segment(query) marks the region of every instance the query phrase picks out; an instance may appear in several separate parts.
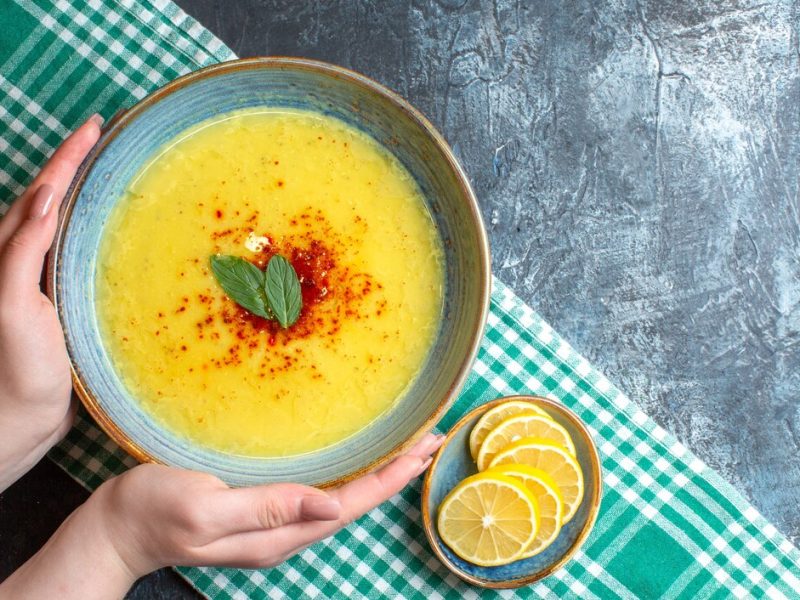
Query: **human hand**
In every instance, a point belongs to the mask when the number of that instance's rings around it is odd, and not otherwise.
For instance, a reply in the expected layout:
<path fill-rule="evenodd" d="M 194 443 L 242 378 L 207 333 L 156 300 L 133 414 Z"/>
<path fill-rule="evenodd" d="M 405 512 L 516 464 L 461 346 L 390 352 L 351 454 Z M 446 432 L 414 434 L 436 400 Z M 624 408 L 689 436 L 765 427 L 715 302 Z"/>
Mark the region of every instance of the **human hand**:
<path fill-rule="evenodd" d="M 431 455 L 442 444 L 443 436 L 428 434 L 407 453 L 381 469 L 326 493 L 316 488 L 291 483 L 232 489 L 211 475 L 154 465 L 142 465 L 103 485 L 95 494 L 96 509 L 122 561 L 135 578 L 166 565 L 205 565 L 259 568 L 275 566 L 313 543 L 329 536 L 397 493 L 428 467 Z"/>
<path fill-rule="evenodd" d="M 233 490 L 211 475 L 150 464 L 140 465 L 100 486 L 83 506 L 76 510 L 38 553 L 0 585 L 0 599 L 54 597 L 86 600 L 121 597 L 139 576 L 166 565 L 232 566 L 246 568 L 273 567 L 315 542 L 324 539 L 399 492 L 426 469 L 444 437 L 428 434 L 411 450 L 382 469 L 328 492 L 296 484 L 274 484 Z"/>
<path fill-rule="evenodd" d="M 74 417 L 74 408 L 71 404 L 71 374 L 62 330 L 53 305 L 39 288 L 44 259 L 56 231 L 59 206 L 80 164 L 98 139 L 102 119 L 95 114 L 58 148 L 36 178 L 0 221 L 0 440 L 0 492 L 29 470 L 68 430 Z"/>

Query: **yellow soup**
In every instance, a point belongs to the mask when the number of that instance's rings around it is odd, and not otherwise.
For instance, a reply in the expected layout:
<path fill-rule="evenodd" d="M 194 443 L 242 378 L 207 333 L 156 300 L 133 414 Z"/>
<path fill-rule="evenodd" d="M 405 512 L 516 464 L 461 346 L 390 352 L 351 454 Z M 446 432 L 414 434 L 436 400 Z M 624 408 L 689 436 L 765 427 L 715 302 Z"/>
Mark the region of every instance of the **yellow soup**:
<path fill-rule="evenodd" d="M 312 451 L 340 441 L 366 426 L 396 403 L 418 373 L 433 342 L 442 313 L 443 257 L 440 239 L 414 180 L 396 159 L 372 139 L 340 121 L 307 111 L 240 111 L 200 125 L 164 147 L 136 177 L 111 216 L 99 252 L 96 303 L 107 350 L 126 386 L 152 416 L 173 432 L 220 451 L 253 456 L 281 456 Z M 263 268 L 271 256 L 279 253 L 292 263 L 302 284 L 303 307 L 298 322 L 288 329 L 248 313 L 226 296 L 210 269 L 210 257 L 215 254 L 240 256 Z"/>

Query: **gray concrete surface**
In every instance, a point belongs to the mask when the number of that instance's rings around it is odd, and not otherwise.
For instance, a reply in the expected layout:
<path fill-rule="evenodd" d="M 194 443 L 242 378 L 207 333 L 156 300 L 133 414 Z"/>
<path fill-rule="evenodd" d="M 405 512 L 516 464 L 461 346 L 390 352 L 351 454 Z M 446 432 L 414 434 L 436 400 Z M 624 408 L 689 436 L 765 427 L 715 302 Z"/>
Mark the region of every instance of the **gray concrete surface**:
<path fill-rule="evenodd" d="M 800 412 L 797 405 L 800 388 L 800 206 L 798 202 L 800 142 L 800 12 L 797 3 L 736 1 L 524 0 L 355 1 L 179 0 L 179 4 L 242 55 L 281 54 L 319 58 L 356 69 L 397 90 L 430 117 L 451 143 L 475 186 L 491 236 L 495 273 L 650 414 L 738 488 L 795 543 L 800 542 Z M 193 596 L 167 575 L 143 581 L 130 597 Z"/>

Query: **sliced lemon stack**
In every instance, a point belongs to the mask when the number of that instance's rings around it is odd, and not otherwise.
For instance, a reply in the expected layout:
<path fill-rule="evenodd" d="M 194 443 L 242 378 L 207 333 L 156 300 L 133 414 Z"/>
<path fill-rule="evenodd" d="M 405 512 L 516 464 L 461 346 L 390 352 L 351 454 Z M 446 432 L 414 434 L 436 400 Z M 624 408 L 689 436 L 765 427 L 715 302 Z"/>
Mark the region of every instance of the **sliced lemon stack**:
<path fill-rule="evenodd" d="M 576 459 L 575 446 L 568 432 L 545 411 L 527 401 L 513 400 L 498 405 L 485 413 L 473 427 L 469 440 L 469 448 L 480 472 L 462 481 L 448 495 L 440 506 L 437 525 L 443 541 L 461 558 L 480 566 L 495 566 L 534 556 L 549 547 L 557 538 L 564 524 L 574 517 L 583 499 L 584 491 L 583 473 Z"/>

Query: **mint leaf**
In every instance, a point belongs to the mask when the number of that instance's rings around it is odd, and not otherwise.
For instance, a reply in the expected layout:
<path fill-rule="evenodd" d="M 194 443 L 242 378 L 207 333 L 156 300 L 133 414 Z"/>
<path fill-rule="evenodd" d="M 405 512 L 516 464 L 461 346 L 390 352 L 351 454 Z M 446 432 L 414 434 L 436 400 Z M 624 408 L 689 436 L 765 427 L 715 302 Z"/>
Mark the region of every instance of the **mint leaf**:
<path fill-rule="evenodd" d="M 294 269 L 287 259 L 279 255 L 275 255 L 270 260 L 267 266 L 264 289 L 266 293 L 269 308 L 283 328 L 287 328 L 294 324 L 299 317 L 302 305 L 302 295 L 298 277 Z"/>
<path fill-rule="evenodd" d="M 213 255 L 210 259 L 211 268 L 218 282 L 228 296 L 241 307 L 258 316 L 268 319 L 275 318 L 270 314 L 269 305 L 265 291 L 265 273 L 248 261 L 238 257 L 225 255 Z"/>

